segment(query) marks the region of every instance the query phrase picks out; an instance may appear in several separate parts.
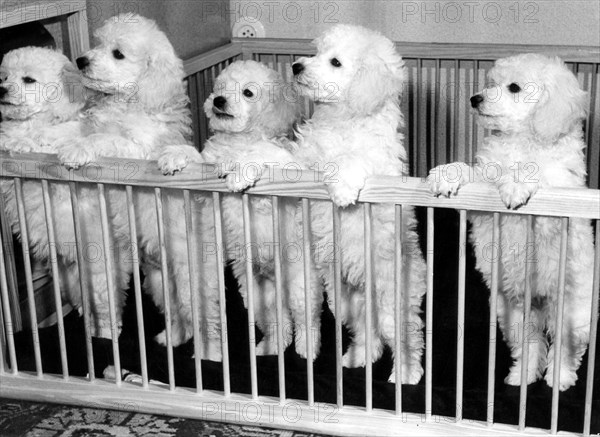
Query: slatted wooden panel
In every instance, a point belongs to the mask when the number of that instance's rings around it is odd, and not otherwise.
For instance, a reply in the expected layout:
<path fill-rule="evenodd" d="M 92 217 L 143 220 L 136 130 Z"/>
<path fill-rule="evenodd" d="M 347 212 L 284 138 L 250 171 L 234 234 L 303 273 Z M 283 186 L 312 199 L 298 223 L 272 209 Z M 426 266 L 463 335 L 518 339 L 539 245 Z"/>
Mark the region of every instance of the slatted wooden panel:
<path fill-rule="evenodd" d="M 429 44 L 397 43 L 398 50 L 404 57 L 408 71 L 409 77 L 402 100 L 402 110 L 406 117 L 405 136 L 405 145 L 410 158 L 410 175 L 420 177 L 426 176 L 429 169 L 437 165 L 458 160 L 472 163 L 483 138 L 490 133 L 476 125 L 474 117 L 470 112 L 469 98 L 485 86 L 487 73 L 497 58 L 528 52 L 535 52 L 560 56 L 577 76 L 582 87 L 590 95 L 588 117 L 584 125 L 585 139 L 588 145 L 587 155 L 589 182 L 591 188 L 600 188 L 600 95 L 599 78 L 600 50 L 592 48 L 512 45 L 514 46 Z M 240 54 L 229 59 L 228 63 L 241 58 L 262 62 L 281 72 L 286 81 L 292 81 L 291 65 L 298 57 L 314 55 L 314 49 L 308 40 L 265 40 L 235 39 L 231 46 L 236 47 Z M 207 129 L 205 117 L 201 106 L 195 106 L 211 91 L 211 69 L 204 66 L 204 70 L 189 76 L 198 83 L 190 91 L 194 116 L 195 141 L 197 146 L 205 141 Z M 314 107 L 304 98 L 301 102 L 304 117 L 309 117 Z M 187 62 L 191 66 L 198 61 L 194 59 Z M 202 87 L 204 94 L 197 92 Z M 234 49 L 228 48 L 230 54 Z"/>
<path fill-rule="evenodd" d="M 233 62 L 241 58 L 241 53 L 219 61 L 216 64 L 208 66 L 204 65 L 205 68 L 190 74 L 186 79 L 192 114 L 193 140 L 195 147 L 200 151 L 204 143 L 210 135 L 208 125 L 208 121 L 204 113 L 203 106 L 205 101 L 211 93 L 213 89 L 216 77 L 220 74 L 223 69 Z M 191 67 L 196 67 L 188 61 L 186 64 L 186 72 Z"/>
<path fill-rule="evenodd" d="M 405 142 L 410 159 L 411 175 L 421 177 L 425 176 L 432 167 L 449 162 L 458 161 L 473 162 L 483 138 L 490 134 L 475 123 L 475 116 L 470 113 L 469 98 L 485 87 L 487 73 L 493 65 L 493 60 L 435 59 L 416 58 L 405 58 L 409 74 L 409 81 L 402 103 L 402 107 L 407 123 L 405 130 L 406 136 Z M 566 62 L 577 76 L 582 88 L 590 94 L 588 116 L 584 125 L 584 137 L 588 147 L 587 153 L 589 184 L 590 188 L 598 188 L 600 184 L 600 96 L 598 63 Z"/>
<path fill-rule="evenodd" d="M 454 200 L 432 197 L 426 184 L 417 178 L 373 178 L 361 193 L 365 218 L 365 278 L 370 285 L 374 269 L 369 250 L 372 247 L 371 203 L 396 203 L 395 228 L 397 233 L 402 229 L 401 204 L 427 206 L 427 305 L 426 312 L 425 421 L 407 416 L 398 402 L 395 415 L 372 408 L 375 394 L 370 361 L 366 361 L 365 410 L 343 404 L 343 378 L 341 377 L 341 271 L 338 261 L 335 274 L 337 355 L 336 375 L 337 403 L 336 418 L 339 421 L 329 423 L 316 422 L 310 413 L 316 409 L 310 335 L 307 336 L 307 400 L 290 399 L 280 392 L 279 400 L 259 395 L 261 380 L 257 377 L 261 363 L 256 359 L 254 331 L 250 330 L 250 394 L 232 392 L 229 384 L 229 363 L 226 353 L 223 362 L 224 388 L 222 393 L 203 389 L 197 382 L 196 390 L 177 386 L 174 378 L 177 361 L 173 359 L 167 274 L 166 226 L 163 220 L 163 193 L 175 189 L 184 191 L 187 238 L 192 234 L 190 194 L 195 191 L 213 191 L 215 223 L 222 224 L 219 193 L 227 191 L 224 181 L 216 176 L 198 179 L 197 174 L 210 174 L 206 166 L 191 164 L 188 172 L 166 179 L 151 161 L 115 161 L 111 159 L 100 159 L 98 169 L 111 168 L 125 175 L 125 169 L 134 164 L 138 170 L 132 180 L 114 181 L 109 172 L 97 172 L 101 176 L 97 182 L 105 257 L 112 252 L 109 250 L 106 198 L 104 193 L 104 183 L 126 185 L 129 204 L 133 206 L 131 191 L 140 187 L 154 187 L 167 330 L 167 362 L 169 390 L 153 381 L 148 381 L 147 370 L 142 370 L 141 385 L 120 378 L 119 350 L 115 331 L 114 284 L 108 284 L 114 363 L 114 380 L 83 378 L 69 374 L 66 354 L 65 331 L 59 327 L 60 349 L 63 375 L 61 381 L 38 365 L 37 374 L 18 368 L 2 247 L 0 249 L 0 295 L 6 338 L 0 336 L 0 396 L 114 408 L 115 398 L 122 402 L 134 400 L 140 411 L 203 419 L 206 411 L 198 408 L 198 402 L 218 404 L 228 411 L 238 408 L 270 408 L 270 425 L 347 435 L 422 435 L 438 434 L 507 435 L 543 435 L 543 429 L 525 429 L 527 385 L 524 382 L 521 389 L 519 427 L 493 424 L 493 427 L 462 417 L 464 338 L 457 338 L 457 409 L 454 418 L 439 418 L 432 409 L 436 386 L 432 369 L 439 364 L 434 355 L 434 209 L 442 207 L 460 208 L 460 254 L 466 249 L 466 210 L 494 211 L 494 241 L 499 239 L 499 212 L 506 212 L 497 196 L 491 196 L 488 184 L 470 184 Z M 528 204 L 514 214 L 525 214 L 531 225 L 533 215 L 563 215 L 559 284 L 563 284 L 559 296 L 564 294 L 568 217 L 588 217 L 596 220 L 596 229 L 600 229 L 600 198 L 598 190 L 574 189 L 541 190 Z M 272 181 L 262 180 L 243 195 L 244 241 L 251 242 L 249 199 L 254 195 L 302 197 L 304 253 L 310 252 L 309 199 L 326 199 L 328 194 L 310 171 L 303 174 L 299 182 L 290 183 L 277 174 Z M 3 162 L 1 177 L 16 178 L 17 200 L 22 205 L 21 181 L 23 169 L 37 168 L 37 177 L 42 178 L 47 213 L 51 213 L 52 204 L 47 193 L 48 183 L 70 180 L 74 205 L 77 204 L 77 184 L 86 181 L 87 170 L 68 171 L 58 165 L 56 155 L 10 156 L 8 153 L 0 153 Z M 465 316 L 465 257 L 458 262 L 458 326 L 463 326 Z M 589 436 L 591 416 L 595 411 L 592 406 L 593 358 L 588 370 L 583 434 Z M 559 431 L 558 421 L 559 394 L 556 378 L 552 398 L 552 432 Z M 396 277 L 396 342 L 400 343 L 400 276 Z M 596 244 L 594 302 L 598 299 L 598 282 L 600 280 L 600 245 Z M 493 423 L 494 377 L 488 386 L 488 425 Z M 248 323 L 254 325 L 252 300 L 260 290 L 248 288 Z M 285 423 L 286 407 L 291 406 L 306 419 Z M 253 275 L 251 244 L 246 244 L 246 275 Z M 494 375 L 496 342 L 490 337 L 490 375 Z M 595 328 L 590 336 L 590 354 L 593 356 L 598 339 Z M 497 293 L 498 263 L 492 273 L 492 295 Z M 248 424 L 248 416 L 221 416 L 220 420 L 234 420 Z M 397 242 L 394 256 L 398 267 L 402 258 L 400 237 Z M 369 297 L 365 300 L 367 328 L 372 324 Z M 107 279 L 113 277 L 110 256 L 105 258 Z M 215 229 L 215 241 L 222 247 L 222 231 L 219 225 Z M 340 215 L 334 208 L 333 229 L 340 229 Z M 495 336 L 496 310 L 491 310 L 491 334 Z M 219 293 L 222 304 L 225 300 L 224 282 L 220 275 Z M 597 321 L 597 304 L 591 305 L 592 320 Z M 563 314 L 564 297 L 559 297 L 558 314 Z M 221 326 L 226 327 L 224 305 L 221 306 Z M 196 360 L 198 382 L 202 378 L 199 359 Z M 216 266 L 222 275 L 224 264 L 221 257 Z M 278 382 L 285 387 L 285 373 L 281 372 Z M 139 279 L 135 280 L 136 297 L 139 301 Z M 402 386 L 397 383 L 395 395 L 399 399 Z M 135 240 L 135 226 L 130 227 L 131 239 Z M 194 337 L 196 355 L 199 351 L 198 338 Z M 309 272 L 305 257 L 304 274 L 306 279 Z M 140 354 L 142 369 L 145 365 L 144 353 Z M 531 294 L 525 299 L 527 309 L 531 301 Z M 47 219 L 49 232 L 53 228 L 51 219 Z M 310 317 L 307 312 L 305 325 L 310 326 Z M 81 253 L 81 241 L 77 241 L 77 252 Z M 321 408 L 333 408 L 331 404 L 320 404 Z M 365 348 L 369 357 L 370 337 Z M 143 330 L 138 313 L 138 329 Z M 283 348 L 279 358 L 283 368 Z M 39 354 L 40 341 L 34 341 Z M 559 332 L 561 316 L 556 319 Z M 197 265 L 191 256 L 190 265 Z M 198 319 L 194 331 L 199 331 Z M 402 363 L 396 362 L 398 372 Z M 225 336 L 222 345 L 229 343 Z"/>

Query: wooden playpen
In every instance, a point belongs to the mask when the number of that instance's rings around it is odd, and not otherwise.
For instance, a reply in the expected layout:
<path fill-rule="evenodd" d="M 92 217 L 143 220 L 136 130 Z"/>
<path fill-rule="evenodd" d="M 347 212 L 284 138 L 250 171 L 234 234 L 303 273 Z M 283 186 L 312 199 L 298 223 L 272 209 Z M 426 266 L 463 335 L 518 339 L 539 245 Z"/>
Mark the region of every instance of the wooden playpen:
<path fill-rule="evenodd" d="M 493 187 L 475 183 L 464 188 L 455 199 L 433 198 L 422 178 L 432 166 L 456 160 L 472 161 L 485 132 L 476 126 L 469 112 L 468 98 L 484 85 L 486 72 L 495 59 L 521 52 L 540 52 L 560 55 L 577 75 L 583 87 L 590 92 L 590 109 L 585 131 L 590 189 L 541 189 L 528 205 L 510 213 L 529 217 L 550 216 L 560 218 L 562 228 L 560 284 L 557 324 L 562 324 L 568 222 L 572 218 L 586 218 L 594 221 L 596 239 L 600 232 L 600 110 L 599 68 L 600 52 L 597 48 L 565 47 L 426 44 L 398 44 L 398 50 L 406 60 L 410 76 L 401 105 L 407 121 L 405 144 L 410 157 L 411 178 L 371 178 L 358 199 L 365 212 L 365 223 L 370 223 L 372 203 L 396 204 L 396 229 L 401 229 L 401 207 L 408 205 L 426 208 L 427 288 L 425 303 L 424 414 L 403 410 L 403 385 L 394 385 L 395 409 L 374 409 L 372 366 L 368 359 L 365 370 L 364 407 L 344 404 L 340 307 L 334 309 L 336 343 L 335 404 L 315 401 L 313 364 L 306 362 L 306 397 L 302 400 L 287 398 L 285 364 L 281 348 L 278 359 L 279 397 L 260 396 L 254 335 L 248 336 L 250 393 L 237 393 L 231 389 L 227 347 L 223 347 L 223 391 L 203 389 L 201 359 L 195 359 L 196 388 L 177 386 L 172 348 L 167 348 L 168 383 L 158 384 L 149 379 L 144 341 L 140 341 L 141 382 L 127 382 L 121 378 L 118 338 L 112 339 L 116 380 L 97 379 L 90 355 L 92 341 L 87 331 L 88 377 L 70 375 L 62 323 L 59 284 L 54 284 L 61 354 L 62 374 L 47 374 L 42 367 L 35 323 L 25 328 L 32 330 L 36 360 L 35 371 L 19 369 L 14 337 L 19 329 L 18 285 L 10 272 L 16 268 L 8 230 L 3 232 L 0 280 L 2 298 L 0 364 L 0 396 L 117 409 L 133 405 L 140 411 L 193 418 L 225 421 L 345 435 L 498 435 L 539 435 L 559 432 L 558 414 L 560 393 L 555 382 L 551 400 L 551 422 L 548 430 L 526 427 L 528 390 L 523 380 L 519 396 L 518 424 L 507 424 L 495 422 L 496 308 L 491 306 L 489 321 L 489 346 L 480 359 L 488 362 L 486 421 L 476 421 L 462 416 L 465 337 L 458 335 L 456 342 L 456 414 L 442 418 L 432 413 L 433 367 L 446 364 L 434 362 L 432 330 L 434 325 L 433 308 L 434 213 L 438 208 L 459 210 L 460 234 L 456 249 L 464 253 L 467 243 L 467 210 L 488 211 L 494 218 L 494 240 L 498 241 L 500 215 L 508 212 Z M 48 217 L 52 207 L 47 195 L 48 185 L 57 180 L 70 183 L 76 236 L 80 235 L 77 215 L 78 183 L 97 183 L 103 227 L 107 233 L 105 185 L 124 185 L 129 200 L 136 187 L 154 187 L 163 259 L 166 260 L 161 196 L 164 189 L 183 190 L 185 208 L 181 215 L 190 234 L 192 230 L 190 199 L 195 191 L 212 192 L 216 224 L 221 223 L 220 198 L 226 189 L 222 179 L 193 177 L 203 170 L 194 165 L 175 177 L 164 177 L 153 162 L 100 160 L 93 170 L 66 171 L 53 156 L 2 156 L 1 178 L 14 178 L 19 206 L 24 202 L 19 189 L 22 179 L 41 179 L 47 198 Z M 199 148 L 209 133 L 201 107 L 221 69 L 237 59 L 254 59 L 271 65 L 289 78 L 291 61 L 314 52 L 307 40 L 235 39 L 229 44 L 184 62 L 192 105 L 195 141 Z M 297 181 L 262 181 L 243 195 L 246 243 L 250 242 L 248 203 L 251 195 L 271 196 L 276 205 L 279 198 L 289 196 L 301 198 L 305 209 L 313 199 L 328 199 L 327 190 L 306 171 Z M 584 406 L 581 411 L 581 433 L 589 436 L 593 417 L 600 414 L 594 382 L 595 357 L 598 344 L 598 299 L 600 275 L 600 244 L 595 243 L 594 304 L 590 311 L 592 328 L 587 365 Z M 459 333 L 465 321 L 465 256 L 457 256 L 458 283 L 452 286 L 457 288 L 458 310 L 456 322 Z M 33 288 L 26 233 L 22 235 L 27 294 L 31 299 Z M 224 278 L 220 275 L 221 325 L 226 328 Z M 396 280 L 397 343 L 400 339 L 400 281 Z M 493 262 L 491 302 L 498 293 L 498 262 Z M 135 209 L 129 201 L 130 238 L 136 242 Z M 141 302 L 142 289 L 138 273 L 133 274 L 135 302 Z M 274 243 L 279 242 L 278 216 L 274 208 Z M 190 249 L 189 264 L 192 278 L 198 261 Z M 138 304 L 138 330 L 142 339 L 144 334 L 141 308 Z M 401 238 L 396 239 L 396 262 L 401 258 Z M 280 277 L 281 253 L 276 251 L 276 274 Z M 222 247 L 221 230 L 217 224 L 215 242 Z M 365 225 L 365 241 L 368 248 L 371 230 Z M 281 290 L 278 294 L 278 317 L 281 324 Z M 529 308 L 526 304 L 523 330 L 528 323 Z M 248 324 L 253 328 L 254 314 L 248 310 Z M 221 254 L 217 260 L 222 271 L 226 262 Z M 367 264 L 367 276 L 378 267 Z M 340 293 L 340 277 L 338 269 L 336 294 Z M 52 243 L 52 223 L 48 223 L 49 239 Z M 107 255 L 107 270 L 111 269 L 111 255 Z M 531 300 L 531 288 L 527 288 L 526 302 Z M 305 248 L 310 246 L 309 236 L 304 237 Z M 194 338 L 194 346 L 198 351 L 200 339 Z M 111 254 L 105 237 L 105 254 Z M 137 268 L 137 253 L 134 249 L 133 260 Z M 56 255 L 51 265 L 56 272 Z M 22 230 L 26 218 L 21 214 Z M 168 266 L 162 262 L 163 275 Z M 340 215 L 334 207 L 334 219 Z M 169 326 L 169 310 L 165 322 Z"/>

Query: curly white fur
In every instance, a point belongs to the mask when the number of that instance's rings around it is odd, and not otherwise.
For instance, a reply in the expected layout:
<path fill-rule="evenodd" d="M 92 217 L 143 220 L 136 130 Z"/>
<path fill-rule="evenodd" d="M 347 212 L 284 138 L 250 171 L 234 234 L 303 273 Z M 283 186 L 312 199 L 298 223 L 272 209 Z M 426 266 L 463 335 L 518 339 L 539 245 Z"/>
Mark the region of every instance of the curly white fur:
<path fill-rule="evenodd" d="M 586 95 L 580 88 L 577 80 L 560 59 L 534 54 L 522 54 L 497 61 L 488 78 L 495 84 L 471 99 L 480 124 L 497 132 L 486 138 L 473 169 L 463 163 L 448 164 L 432 170 L 428 179 L 434 194 L 452 195 L 471 180 L 490 182 L 497 186 L 502 200 L 511 209 L 524 205 L 539 187 L 584 187 L 586 174 L 582 122 L 585 115 Z M 556 335 L 562 335 L 560 379 L 560 389 L 565 390 L 576 383 L 576 372 L 589 341 L 593 270 L 593 236 L 591 223 L 583 218 L 569 220 L 564 319 L 563 333 L 555 333 L 561 227 L 561 219 L 546 217 L 533 217 L 533 246 L 528 248 L 526 242 L 526 217 L 503 214 L 500 225 L 501 241 L 500 247 L 501 255 L 498 304 L 498 321 L 514 361 L 505 382 L 512 385 L 520 384 L 521 373 L 523 305 L 526 262 L 530 268 L 532 293 L 531 327 L 525 327 L 529 337 L 528 383 L 534 382 L 545 373 L 545 381 L 552 387 L 555 349 L 551 343 L 548 351 L 548 338 L 552 342 Z M 491 281 L 491 262 L 481 249 L 492 244 L 492 218 L 490 214 L 470 213 L 469 218 L 472 224 L 470 239 L 475 247 L 477 269 L 481 271 L 488 285 Z"/>
<path fill-rule="evenodd" d="M 100 43 L 77 60 L 81 70 L 85 87 L 102 93 L 85 110 L 82 137 L 60 145 L 59 157 L 64 164 L 73 169 L 89 163 L 99 156 L 146 159 L 157 159 L 161 146 L 175 144 L 187 144 L 192 132 L 188 98 L 185 90 L 183 66 L 168 39 L 154 21 L 135 14 L 127 13 L 110 18 L 94 34 Z"/>
<path fill-rule="evenodd" d="M 419 246 L 413 211 L 410 207 L 403 208 L 403 261 L 403 324 L 402 351 L 394 350 L 394 239 L 394 205 L 373 205 L 373 247 L 374 283 L 373 328 L 371 333 L 365 332 L 365 301 L 364 217 L 362 208 L 354 204 L 368 177 L 372 175 L 400 176 L 406 174 L 406 154 L 399 129 L 404 125 L 399 103 L 406 75 L 404 64 L 391 41 L 376 32 L 356 26 L 337 25 L 315 41 L 318 53 L 314 58 L 300 58 L 294 66 L 295 79 L 302 92 L 317 103 L 312 118 L 298 128 L 298 151 L 294 156 L 306 165 L 316 164 L 320 170 L 333 163 L 337 171 L 325 181 L 335 205 L 343 207 L 339 235 L 344 290 L 342 295 L 343 319 L 353 333 L 355 339 L 343 357 L 344 366 L 351 367 L 365 365 L 365 335 L 372 335 L 372 362 L 380 357 L 385 343 L 402 357 L 402 383 L 417 384 L 423 372 L 420 360 L 423 348 L 422 320 L 419 315 L 421 299 L 425 292 L 425 266 Z M 311 206 L 311 225 L 318 269 L 324 282 L 332 311 L 334 302 L 332 206 L 327 202 L 313 202 Z M 389 379 L 395 383 L 395 371 Z"/>
<path fill-rule="evenodd" d="M 194 148 L 174 147 L 164 153 L 158 163 L 165 174 L 182 170 L 189 161 L 214 163 L 218 176 L 226 177 L 230 191 L 241 191 L 253 185 L 270 165 L 270 172 L 281 172 L 285 165 L 294 161 L 287 136 L 297 115 L 297 108 L 294 102 L 285 99 L 285 85 L 279 73 L 255 61 L 238 61 L 227 67 L 217 78 L 214 91 L 207 99 L 204 106 L 213 135 L 206 143 L 201 156 Z M 277 354 L 276 299 L 274 261 L 272 204 L 269 198 L 253 196 L 250 200 L 251 228 L 251 242 L 253 249 L 253 287 L 255 321 L 265 336 L 257 347 L 257 355 Z M 292 259 L 286 259 L 282 264 L 284 302 L 282 334 L 285 348 L 292 342 L 292 333 L 296 333 L 295 349 L 303 357 L 307 357 L 304 318 L 304 282 L 303 259 L 301 255 Z M 233 271 L 240 285 L 240 291 L 247 306 L 248 292 L 248 279 L 246 275 L 246 252 L 241 194 L 223 196 L 222 205 L 225 257 L 233 262 Z M 199 240 L 210 244 L 200 248 L 206 272 L 201 289 L 203 294 L 202 304 L 203 322 L 215 327 L 219 326 L 219 316 L 216 256 L 205 251 L 214 245 L 214 229 L 204 227 Z M 301 245 L 295 226 L 295 217 L 298 200 L 293 198 L 281 198 L 280 205 L 281 247 L 294 245 L 299 249 Z M 179 312 L 185 333 L 184 340 L 192 336 L 191 306 L 189 300 L 189 279 L 182 268 L 174 273 L 179 301 Z M 311 272 L 311 312 L 313 323 L 311 328 L 313 347 L 316 357 L 320 343 L 320 309 L 323 297 L 314 268 Z M 212 224 L 213 206 L 211 200 L 198 196 L 205 206 L 201 211 L 203 222 Z M 219 350 L 211 359 L 220 359 L 220 345 L 217 336 L 205 338 L 204 344 L 213 341 L 212 352 Z M 186 247 L 185 234 L 180 231 L 179 245 Z M 174 265 L 186 265 L 186 259 L 174 260 Z M 174 255 L 186 252 L 180 248 Z M 221 332 L 216 328 L 211 332 Z"/>
<path fill-rule="evenodd" d="M 48 49 L 29 47 L 11 51 L 5 56 L 1 68 L 2 86 L 9 92 L 1 98 L 0 107 L 4 119 L 0 127 L 1 137 L 0 147 L 12 153 L 32 152 L 47 153 L 56 153 L 58 142 L 78 136 L 80 128 L 79 113 L 85 102 L 85 94 L 78 71 L 63 54 Z M 83 246 L 85 265 L 81 267 L 89 283 L 91 311 L 94 325 L 94 335 L 110 338 L 111 324 L 109 314 L 103 253 L 96 253 L 103 247 L 101 230 L 97 220 L 97 190 L 82 184 L 79 191 Z M 60 278 L 53 278 L 59 281 L 63 296 L 81 312 L 82 299 L 76 253 L 74 245 L 75 239 L 69 185 L 60 183 L 50 183 L 50 190 Z M 39 181 L 27 180 L 22 182 L 29 249 L 35 258 L 48 266 L 50 255 L 42 188 Z M 6 213 L 14 232 L 20 236 L 21 231 L 18 216 L 14 185 L 12 181 L 2 180 L 1 190 L 6 197 Z M 122 282 L 127 278 L 119 277 L 115 281 Z"/>
<path fill-rule="evenodd" d="M 183 65 L 166 36 L 157 26 L 154 21 L 129 12 L 110 18 L 94 34 L 100 43 L 76 61 L 82 73 L 85 87 L 98 92 L 98 96 L 90 101 L 84 110 L 82 118 L 82 129 L 79 137 L 62 142 L 59 146 L 58 157 L 65 166 L 73 168 L 88 164 L 98 157 L 113 157 L 147 159 L 157 159 L 163 147 L 175 144 L 188 144 L 191 133 L 191 119 L 185 87 Z M 124 295 L 133 266 L 131 262 L 131 246 L 137 242 L 130 242 L 126 197 L 122 187 L 112 186 L 107 189 L 110 209 L 108 218 L 111 232 L 115 239 L 115 269 L 124 280 L 118 282 L 116 307 L 119 320 L 124 302 Z M 136 189 L 133 196 L 135 206 L 138 237 L 143 243 L 146 232 L 153 236 L 157 231 L 154 190 Z M 162 305 L 162 295 L 157 304 Z"/>

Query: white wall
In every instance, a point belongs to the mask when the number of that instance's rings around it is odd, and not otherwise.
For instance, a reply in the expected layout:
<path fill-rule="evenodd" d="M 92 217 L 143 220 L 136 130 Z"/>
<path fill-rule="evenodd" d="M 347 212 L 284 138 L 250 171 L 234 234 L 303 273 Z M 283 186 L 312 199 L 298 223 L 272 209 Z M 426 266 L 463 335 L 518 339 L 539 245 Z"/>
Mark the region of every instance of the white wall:
<path fill-rule="evenodd" d="M 335 22 L 360 24 L 380 31 L 393 40 L 412 42 L 456 42 L 571 45 L 600 45 L 600 3 L 596 0 L 526 0 L 466 1 L 431 0 L 421 1 L 387 0 L 310 0 L 304 1 L 230 0 L 230 9 L 236 12 L 232 17 L 232 21 L 244 13 L 252 18 L 259 18 L 265 28 L 267 37 L 282 38 L 313 38 Z"/>

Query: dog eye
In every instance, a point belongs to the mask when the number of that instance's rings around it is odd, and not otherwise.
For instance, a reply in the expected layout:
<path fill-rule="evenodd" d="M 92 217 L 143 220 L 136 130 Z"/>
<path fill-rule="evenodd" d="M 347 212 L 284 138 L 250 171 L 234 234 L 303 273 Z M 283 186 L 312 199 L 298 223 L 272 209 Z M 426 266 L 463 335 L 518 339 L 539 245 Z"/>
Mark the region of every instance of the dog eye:
<path fill-rule="evenodd" d="M 508 87 L 509 91 L 512 93 L 517 93 L 521 91 L 521 89 L 519 85 L 515 83 L 511 83 Z"/>
<path fill-rule="evenodd" d="M 122 52 L 117 49 L 114 49 L 112 53 L 115 59 L 121 60 L 125 58 L 125 57 L 122 53 Z"/>
<path fill-rule="evenodd" d="M 28 76 L 22 78 L 24 83 L 29 84 L 36 83 L 36 80 Z"/>
<path fill-rule="evenodd" d="M 342 65 L 337 58 L 332 58 L 330 62 L 332 66 L 336 67 L 337 68 L 341 67 Z"/>
<path fill-rule="evenodd" d="M 254 94 L 251 90 L 247 89 L 246 88 L 243 92 L 243 95 L 246 97 L 250 98 L 254 96 Z"/>

